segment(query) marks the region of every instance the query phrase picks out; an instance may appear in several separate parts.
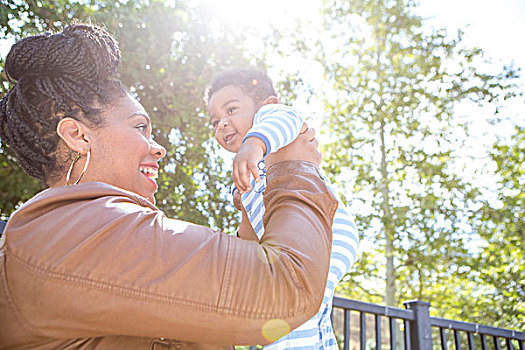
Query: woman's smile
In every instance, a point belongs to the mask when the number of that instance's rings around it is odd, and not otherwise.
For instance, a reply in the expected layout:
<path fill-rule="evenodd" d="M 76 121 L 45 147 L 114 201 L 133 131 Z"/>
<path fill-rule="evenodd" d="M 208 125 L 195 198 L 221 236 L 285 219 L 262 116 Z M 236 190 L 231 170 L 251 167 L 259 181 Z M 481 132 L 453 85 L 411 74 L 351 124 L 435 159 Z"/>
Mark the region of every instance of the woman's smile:
<path fill-rule="evenodd" d="M 140 172 L 146 177 L 148 181 L 155 185 L 155 191 L 157 190 L 158 186 L 156 182 L 156 180 L 158 177 L 158 165 L 156 164 L 142 164 L 140 167 Z"/>

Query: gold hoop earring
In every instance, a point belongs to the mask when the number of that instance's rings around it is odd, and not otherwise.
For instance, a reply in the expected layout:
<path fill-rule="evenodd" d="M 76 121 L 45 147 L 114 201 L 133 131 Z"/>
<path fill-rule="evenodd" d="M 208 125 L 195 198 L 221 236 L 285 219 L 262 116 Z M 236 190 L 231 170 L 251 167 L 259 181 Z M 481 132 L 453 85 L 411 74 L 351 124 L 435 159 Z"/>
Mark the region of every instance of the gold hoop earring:
<path fill-rule="evenodd" d="M 71 152 L 70 154 L 70 158 L 72 161 L 71 166 L 70 166 L 66 176 L 66 186 L 70 186 L 71 185 L 69 182 L 71 173 L 75 164 L 82 156 L 80 153 L 76 152 Z M 86 161 L 84 165 L 84 167 L 79 177 L 72 185 L 77 185 L 83 176 L 88 166 L 90 159 L 90 149 L 88 149 L 86 157 Z"/>

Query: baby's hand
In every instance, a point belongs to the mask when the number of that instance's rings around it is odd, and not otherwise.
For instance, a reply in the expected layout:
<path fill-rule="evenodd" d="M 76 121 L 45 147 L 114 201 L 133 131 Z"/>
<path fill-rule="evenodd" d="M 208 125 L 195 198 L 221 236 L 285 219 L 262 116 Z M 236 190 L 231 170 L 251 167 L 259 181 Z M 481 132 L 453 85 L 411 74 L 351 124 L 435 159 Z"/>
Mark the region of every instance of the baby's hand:
<path fill-rule="evenodd" d="M 262 159 L 266 149 L 264 142 L 258 138 L 254 137 L 250 137 L 243 143 L 233 161 L 233 180 L 236 188 L 239 190 L 240 194 L 251 191 L 250 178 L 251 173 L 254 177 L 255 181 L 260 181 L 258 164 Z"/>

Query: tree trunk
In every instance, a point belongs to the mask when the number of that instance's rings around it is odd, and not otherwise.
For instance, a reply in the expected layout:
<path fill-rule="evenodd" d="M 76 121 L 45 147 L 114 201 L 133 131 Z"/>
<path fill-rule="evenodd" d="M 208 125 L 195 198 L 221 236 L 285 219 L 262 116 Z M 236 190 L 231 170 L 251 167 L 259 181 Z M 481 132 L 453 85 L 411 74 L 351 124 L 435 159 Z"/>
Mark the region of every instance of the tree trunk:
<path fill-rule="evenodd" d="M 384 118 L 381 118 L 380 134 L 381 162 L 380 168 L 381 170 L 381 180 L 382 178 L 381 190 L 383 201 L 382 208 L 383 206 L 383 226 L 385 242 L 386 270 L 385 304 L 388 306 L 395 306 L 395 296 L 396 292 L 395 287 L 395 279 L 394 258 L 393 254 L 394 248 L 394 236 L 389 198 L 388 173 L 386 159 L 385 130 L 385 122 Z"/>

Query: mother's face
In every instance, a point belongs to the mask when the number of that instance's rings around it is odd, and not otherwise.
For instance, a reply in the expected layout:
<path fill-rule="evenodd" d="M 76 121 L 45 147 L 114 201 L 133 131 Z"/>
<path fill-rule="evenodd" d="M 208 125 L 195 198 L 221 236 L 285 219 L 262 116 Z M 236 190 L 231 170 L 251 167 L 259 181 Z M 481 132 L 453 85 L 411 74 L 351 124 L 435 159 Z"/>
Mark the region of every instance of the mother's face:
<path fill-rule="evenodd" d="M 135 99 L 129 95 L 119 99 L 115 105 L 105 110 L 101 115 L 104 121 L 103 126 L 92 131 L 92 139 L 90 143 L 91 153 L 91 160 L 85 175 L 83 181 L 98 181 L 107 183 L 138 194 L 155 203 L 154 195 L 158 187 L 156 181 L 159 166 L 158 162 L 166 155 L 166 150 L 152 139 L 151 132 L 151 122 L 142 105 Z"/>

